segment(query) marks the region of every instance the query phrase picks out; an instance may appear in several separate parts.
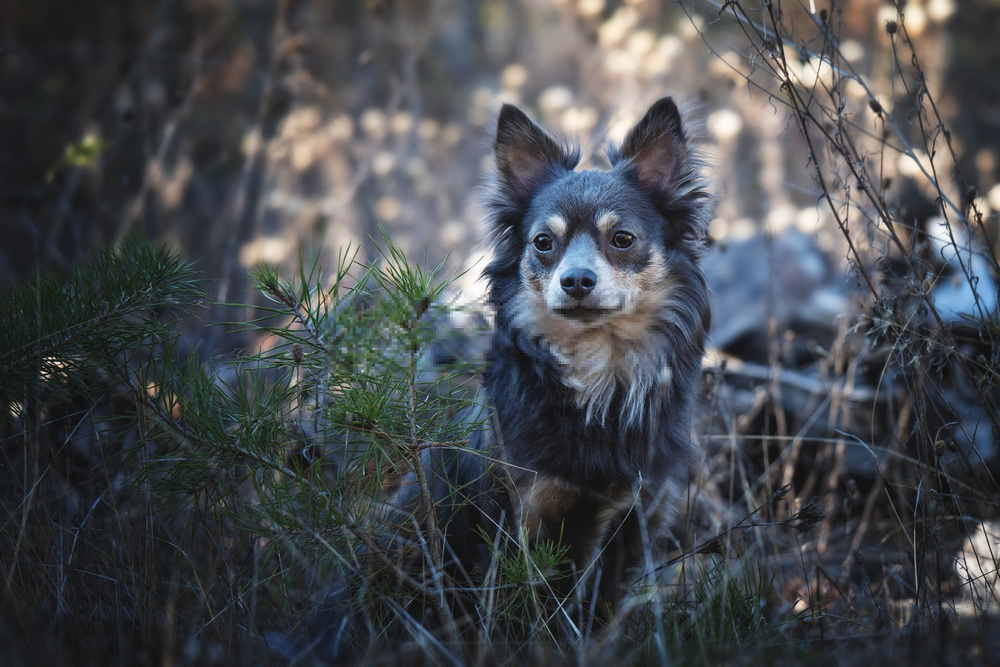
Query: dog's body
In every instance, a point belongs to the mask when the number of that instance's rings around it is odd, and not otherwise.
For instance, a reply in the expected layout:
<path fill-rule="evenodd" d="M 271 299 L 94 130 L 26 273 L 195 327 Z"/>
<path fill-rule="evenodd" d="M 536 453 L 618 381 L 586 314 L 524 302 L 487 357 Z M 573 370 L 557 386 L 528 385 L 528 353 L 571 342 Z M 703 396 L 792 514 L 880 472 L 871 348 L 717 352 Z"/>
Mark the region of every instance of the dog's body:
<path fill-rule="evenodd" d="M 597 573 L 597 608 L 618 603 L 625 585 L 664 538 L 697 453 L 690 434 L 709 316 L 707 289 L 697 262 L 706 239 L 711 204 L 672 99 L 658 101 L 629 133 L 621 147 L 609 151 L 612 170 L 575 172 L 578 154 L 560 146 L 518 109 L 508 105 L 500 111 L 495 148 L 497 179 L 488 199 L 494 258 L 485 271 L 496 316 L 491 362 L 483 380 L 490 411 L 486 429 L 476 434 L 471 447 L 491 457 L 440 454 L 427 459 L 439 478 L 439 498 L 463 488 L 462 499 L 472 502 L 458 513 L 440 513 L 453 551 L 463 561 L 477 558 L 465 541 L 505 515 L 531 540 L 553 539 L 566 546 L 577 577 Z"/>
<path fill-rule="evenodd" d="M 664 539 L 697 455 L 691 436 L 693 408 L 699 392 L 700 367 L 709 320 L 707 287 L 697 263 L 706 239 L 711 203 L 672 100 L 659 100 L 627 135 L 621 147 L 609 150 L 611 171 L 574 171 L 579 155 L 557 144 L 516 107 L 505 105 L 499 115 L 495 147 L 497 178 L 488 196 L 494 259 L 485 271 L 496 322 L 489 362 L 483 381 L 486 399 L 476 410 L 486 427 L 474 433 L 468 450 L 428 449 L 421 465 L 430 478 L 448 571 L 464 585 L 479 586 L 501 532 L 531 541 L 553 540 L 566 547 L 572 570 L 554 590 L 604 615 L 619 603 L 627 585 L 647 565 Z M 394 501 L 416 514 L 421 495 L 413 482 Z"/>

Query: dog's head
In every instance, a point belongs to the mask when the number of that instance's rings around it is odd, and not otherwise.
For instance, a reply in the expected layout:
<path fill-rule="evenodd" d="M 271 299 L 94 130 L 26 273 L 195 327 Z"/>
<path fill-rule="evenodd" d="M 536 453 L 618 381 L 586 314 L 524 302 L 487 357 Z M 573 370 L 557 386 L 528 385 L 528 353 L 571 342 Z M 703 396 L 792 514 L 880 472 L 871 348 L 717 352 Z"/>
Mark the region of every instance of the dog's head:
<path fill-rule="evenodd" d="M 508 301 L 518 292 L 570 328 L 591 328 L 616 322 L 623 323 L 639 313 L 657 308 L 669 295 L 679 271 L 694 264 L 704 244 L 711 207 L 684 132 L 678 108 L 669 97 L 656 102 L 626 136 L 622 145 L 608 150 L 612 170 L 575 172 L 579 152 L 558 144 L 515 106 L 505 105 L 499 115 L 495 148 L 497 183 L 491 199 L 495 260 L 486 270 L 494 290 L 494 300 Z M 512 284 L 509 279 L 516 271 L 521 284 Z M 523 300 L 517 306 L 528 307 Z"/>
<path fill-rule="evenodd" d="M 697 263 L 707 237 L 707 225 L 712 212 L 711 199 L 701 177 L 700 164 L 689 145 L 677 107 L 669 97 L 655 103 L 618 146 L 609 148 L 610 171 L 575 171 L 580 153 L 555 141 L 516 107 L 505 105 L 499 114 L 495 147 L 497 177 L 489 199 L 494 258 L 486 270 L 499 323 L 526 334 L 529 340 L 543 339 L 564 369 L 563 381 L 578 391 L 578 399 L 591 413 L 604 414 L 618 385 L 629 391 L 628 408 L 636 416 L 647 393 L 675 376 L 679 364 L 687 365 L 687 381 L 700 361 L 709 320 L 706 284 Z"/>

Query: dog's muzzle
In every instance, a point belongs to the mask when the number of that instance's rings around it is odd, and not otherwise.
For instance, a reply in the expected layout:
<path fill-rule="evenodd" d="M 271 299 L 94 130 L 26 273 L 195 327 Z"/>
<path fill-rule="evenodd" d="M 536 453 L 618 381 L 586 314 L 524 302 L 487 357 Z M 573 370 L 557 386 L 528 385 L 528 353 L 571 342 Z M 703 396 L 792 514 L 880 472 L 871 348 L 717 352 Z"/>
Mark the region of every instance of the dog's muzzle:
<path fill-rule="evenodd" d="M 578 268 L 567 270 L 560 278 L 560 284 L 565 293 L 577 300 L 582 300 L 593 291 L 597 284 L 597 274 L 590 269 Z"/>

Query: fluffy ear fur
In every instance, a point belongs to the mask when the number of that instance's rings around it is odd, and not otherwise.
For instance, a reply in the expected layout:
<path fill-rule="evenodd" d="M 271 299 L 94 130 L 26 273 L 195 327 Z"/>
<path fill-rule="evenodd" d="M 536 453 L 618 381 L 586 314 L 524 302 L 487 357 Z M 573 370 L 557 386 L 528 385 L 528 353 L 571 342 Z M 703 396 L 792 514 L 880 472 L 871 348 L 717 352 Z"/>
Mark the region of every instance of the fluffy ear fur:
<path fill-rule="evenodd" d="M 653 104 L 642 119 L 629 131 L 620 147 L 611 147 L 607 153 L 613 166 L 624 160 L 629 160 L 640 182 L 647 190 L 663 193 L 670 193 L 679 175 L 688 168 L 688 150 L 678 108 L 670 97 L 664 97 Z"/>
<path fill-rule="evenodd" d="M 654 103 L 640 121 L 629 131 L 620 147 L 610 146 L 607 155 L 613 167 L 630 170 L 642 188 L 652 195 L 655 203 L 668 224 L 668 235 L 674 238 L 702 239 L 706 238 L 708 223 L 713 209 L 711 199 L 700 174 L 701 164 L 690 148 L 682 124 L 680 112 L 671 97 L 664 97 Z"/>
<path fill-rule="evenodd" d="M 509 104 L 504 104 L 499 114 L 494 149 L 499 182 L 508 197 L 519 204 L 526 204 L 540 187 L 563 172 L 573 170 L 579 159 L 579 152 L 560 147 L 551 137 L 518 108 Z"/>
<path fill-rule="evenodd" d="M 662 192 L 670 191 L 679 173 L 686 169 L 688 160 L 686 141 L 681 122 L 680 114 L 671 97 L 665 97 L 657 101 L 637 124 L 628 132 L 622 145 L 618 150 L 609 151 L 612 165 L 623 159 L 630 159 L 640 181 L 647 189 Z"/>

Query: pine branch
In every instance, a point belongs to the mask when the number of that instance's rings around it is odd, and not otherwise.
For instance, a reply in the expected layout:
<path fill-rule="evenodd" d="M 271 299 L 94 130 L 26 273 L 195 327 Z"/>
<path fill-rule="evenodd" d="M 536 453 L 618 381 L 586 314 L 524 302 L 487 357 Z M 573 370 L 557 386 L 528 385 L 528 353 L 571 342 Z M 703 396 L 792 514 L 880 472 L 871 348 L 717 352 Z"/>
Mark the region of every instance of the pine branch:
<path fill-rule="evenodd" d="M 161 321 L 168 312 L 175 316 L 195 310 L 206 296 L 191 265 L 176 252 L 153 246 L 138 233 L 129 233 L 113 246 L 104 247 L 92 257 L 74 263 L 65 279 L 56 272 L 41 273 L 34 281 L 16 282 L 5 287 L 0 294 L 0 358 L 0 403 L 19 413 L 22 399 L 47 391 L 64 398 L 69 394 L 84 395 L 90 391 L 92 378 L 134 351 L 142 340 L 154 339 L 165 331 Z"/>

